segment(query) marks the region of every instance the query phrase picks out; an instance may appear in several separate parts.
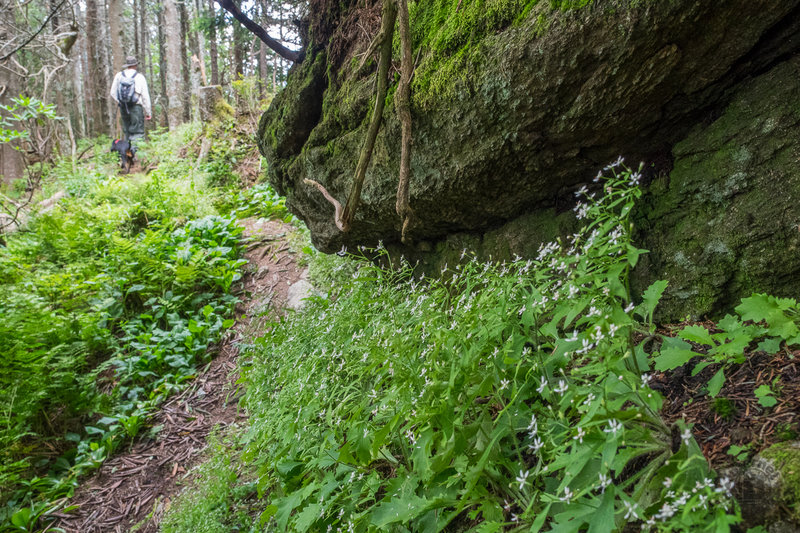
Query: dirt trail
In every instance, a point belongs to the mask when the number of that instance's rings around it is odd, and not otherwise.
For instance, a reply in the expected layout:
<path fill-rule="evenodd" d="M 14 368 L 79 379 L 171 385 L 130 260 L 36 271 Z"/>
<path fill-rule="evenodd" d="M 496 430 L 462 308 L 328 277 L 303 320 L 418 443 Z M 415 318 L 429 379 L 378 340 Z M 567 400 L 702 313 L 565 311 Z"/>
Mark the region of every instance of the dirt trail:
<path fill-rule="evenodd" d="M 244 257 L 248 259 L 237 316 L 246 315 L 246 319 L 239 321 L 223 340 L 218 355 L 188 389 L 166 402 L 152 421 L 152 427 L 163 426 L 154 439 L 141 437 L 129 448 L 124 448 L 105 462 L 97 472 L 83 482 L 69 503 L 80 507 L 67 514 L 56 514 L 58 519 L 53 525 L 67 532 L 94 533 L 125 532 L 136 523 L 140 526 L 136 531 L 150 533 L 158 531 L 158 524 L 169 503 L 182 489 L 180 483 L 191 468 L 201 460 L 207 437 L 213 428 L 227 426 L 247 417 L 237 407 L 241 391 L 235 371 L 238 352 L 237 345 L 248 332 L 257 331 L 263 318 L 257 317 L 262 312 L 284 309 L 289 287 L 304 276 L 284 238 L 292 228 L 280 222 L 249 219 L 241 222 L 245 225 L 245 236 L 253 240 Z"/>

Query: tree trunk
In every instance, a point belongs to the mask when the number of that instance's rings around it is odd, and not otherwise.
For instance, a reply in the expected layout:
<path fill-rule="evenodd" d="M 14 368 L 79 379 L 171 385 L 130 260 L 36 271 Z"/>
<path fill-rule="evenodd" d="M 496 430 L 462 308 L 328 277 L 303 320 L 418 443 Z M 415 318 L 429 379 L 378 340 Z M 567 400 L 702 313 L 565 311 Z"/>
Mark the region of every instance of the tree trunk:
<path fill-rule="evenodd" d="M 19 151 L 13 149 L 11 143 L 2 143 L 0 146 L 0 184 L 10 185 L 14 180 L 22 177 L 24 168 L 23 161 Z M 3 80 L 6 85 L 6 91 L 0 98 L 0 104 L 10 104 L 10 98 L 18 96 L 21 84 L 19 79 L 16 75 L 9 73 L 3 73 Z"/>
<path fill-rule="evenodd" d="M 134 27 L 133 31 L 134 39 L 134 45 L 133 49 L 135 54 L 140 62 L 140 67 L 143 73 L 144 71 L 143 57 L 140 52 L 140 48 L 139 15 L 138 6 L 139 8 L 139 0 L 133 0 L 133 19 Z"/>
<path fill-rule="evenodd" d="M 183 122 L 183 101 L 181 97 L 182 77 L 181 42 L 181 29 L 178 10 L 175 0 L 164 0 L 164 27 L 166 42 L 166 87 L 169 127 L 173 129 Z"/>
<path fill-rule="evenodd" d="M 86 32 L 85 36 L 87 68 L 85 72 L 86 83 L 85 84 L 89 126 L 88 130 L 91 135 L 108 133 L 106 117 L 107 112 L 108 90 L 105 73 L 105 66 L 102 60 L 101 48 L 103 35 L 99 26 L 99 16 L 97 0 L 86 0 Z"/>
<path fill-rule="evenodd" d="M 163 4 L 159 6 L 157 13 L 157 22 L 159 57 L 159 77 L 161 88 L 161 100 L 167 99 L 167 58 L 165 42 L 164 25 L 164 8 Z M 170 128 L 168 110 L 168 102 L 161 102 L 161 125 Z"/>
<path fill-rule="evenodd" d="M 111 66 L 111 70 L 114 74 L 122 69 L 125 57 L 123 49 L 123 0 L 108 0 L 108 24 L 110 36 L 112 56 Z"/>
<path fill-rule="evenodd" d="M 191 101 L 192 89 L 189 58 L 187 46 L 187 37 L 189 33 L 188 26 L 188 16 L 185 2 L 178 3 L 180 23 L 180 45 L 181 63 L 182 83 L 181 97 L 183 109 L 183 121 L 187 122 L 191 120 Z"/>
<path fill-rule="evenodd" d="M 193 32 L 195 40 L 198 46 L 198 50 L 197 57 L 199 61 L 200 75 L 200 86 L 204 86 L 208 84 L 208 79 L 207 79 L 205 62 L 206 54 L 204 39 L 203 33 L 196 29 L 196 25 Z M 195 13 L 195 17 L 200 18 L 203 13 L 203 9 L 200 0 L 194 0 Z"/>
<path fill-rule="evenodd" d="M 232 80 L 236 80 L 241 79 L 244 75 L 244 59 L 245 51 L 244 53 L 245 39 L 241 28 L 238 24 L 233 27 L 233 62 L 233 71 Z"/>
<path fill-rule="evenodd" d="M 218 85 L 220 84 L 218 65 L 218 50 L 217 46 L 215 4 L 214 0 L 208 0 L 208 5 L 209 11 L 208 16 L 212 18 L 212 22 L 210 26 L 209 39 L 209 53 L 211 65 L 211 85 Z"/>
<path fill-rule="evenodd" d="M 138 0 L 139 8 L 138 17 L 139 15 L 139 30 L 140 34 L 139 39 L 139 45 L 137 48 L 137 53 L 139 61 L 141 62 L 140 71 L 143 72 L 149 67 L 149 75 L 148 80 L 152 80 L 152 69 L 150 52 L 147 35 L 148 35 L 146 22 L 147 6 L 146 0 Z"/>
<path fill-rule="evenodd" d="M 261 42 L 259 44 L 259 58 L 258 62 L 259 72 L 259 95 L 262 99 L 265 97 L 268 75 L 267 47 L 265 43 Z"/>
<path fill-rule="evenodd" d="M 200 51 L 199 36 L 197 31 L 189 31 L 188 34 L 189 47 L 191 55 L 190 74 L 191 90 L 190 95 L 192 115 L 192 119 L 199 119 L 198 100 L 198 94 L 201 83 L 205 84 L 202 60 L 203 56 Z M 197 9 L 195 13 L 195 17 L 201 12 Z"/>

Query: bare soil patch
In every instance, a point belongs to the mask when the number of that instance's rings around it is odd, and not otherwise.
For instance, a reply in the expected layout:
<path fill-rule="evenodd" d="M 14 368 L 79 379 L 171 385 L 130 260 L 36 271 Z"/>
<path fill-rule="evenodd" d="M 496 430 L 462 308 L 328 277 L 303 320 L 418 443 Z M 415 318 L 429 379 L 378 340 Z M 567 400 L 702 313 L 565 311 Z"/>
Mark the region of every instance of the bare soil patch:
<path fill-rule="evenodd" d="M 236 364 L 239 343 L 247 336 L 260 329 L 268 316 L 282 310 L 286 301 L 289 287 L 304 275 L 285 239 L 292 228 L 283 222 L 248 219 L 241 222 L 245 227 L 245 236 L 251 241 L 245 254 L 249 262 L 239 290 L 241 302 L 237 308 L 238 322 L 222 341 L 217 356 L 185 391 L 167 401 L 152 421 L 152 427 L 162 427 L 154 438 L 139 438 L 129 447 L 109 458 L 93 476 L 83 482 L 68 504 L 80 506 L 72 512 L 54 515 L 58 518 L 53 525 L 67 532 L 94 533 L 125 532 L 138 523 L 140 532 L 152 533 L 157 531 L 161 516 L 171 501 L 180 491 L 190 469 L 201 460 L 209 433 L 216 427 L 224 428 L 247 417 L 238 407 L 242 387 L 237 384 Z"/>

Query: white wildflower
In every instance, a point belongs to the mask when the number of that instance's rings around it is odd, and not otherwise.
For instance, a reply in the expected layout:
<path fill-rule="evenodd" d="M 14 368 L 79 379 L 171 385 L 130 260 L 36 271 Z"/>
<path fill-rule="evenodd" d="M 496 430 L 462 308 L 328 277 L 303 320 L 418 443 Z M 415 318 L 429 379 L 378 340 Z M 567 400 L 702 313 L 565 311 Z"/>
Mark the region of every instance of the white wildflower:
<path fill-rule="evenodd" d="M 543 443 L 541 439 L 538 437 L 536 437 L 531 444 L 528 445 L 528 448 L 534 453 L 538 453 L 541 448 L 543 447 Z"/>
<path fill-rule="evenodd" d="M 607 475 L 603 473 L 599 474 L 599 485 L 598 485 L 601 491 L 601 493 L 604 493 L 605 489 L 610 485 L 612 481 L 610 477 L 610 476 Z"/>
<path fill-rule="evenodd" d="M 604 432 L 616 435 L 619 431 L 623 429 L 622 425 L 619 421 L 615 419 L 610 419 L 609 423 L 607 428 L 603 430 Z"/>
<path fill-rule="evenodd" d="M 529 471 L 520 471 L 515 480 L 519 483 L 519 489 L 521 492 L 523 488 L 529 475 Z"/>

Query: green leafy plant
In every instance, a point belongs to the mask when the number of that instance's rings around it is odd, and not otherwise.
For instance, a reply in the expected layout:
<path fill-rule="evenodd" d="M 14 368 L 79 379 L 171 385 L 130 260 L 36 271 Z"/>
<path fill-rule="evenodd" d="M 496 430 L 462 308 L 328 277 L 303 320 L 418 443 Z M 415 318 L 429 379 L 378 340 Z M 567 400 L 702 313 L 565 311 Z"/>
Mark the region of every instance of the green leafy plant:
<path fill-rule="evenodd" d="M 742 446 L 736 445 L 731 445 L 728 450 L 727 454 L 735 458 L 737 461 L 742 462 L 747 461 L 747 460 L 752 452 L 751 448 L 752 447 L 748 444 Z"/>
<path fill-rule="evenodd" d="M 236 299 L 229 293 L 241 274 L 241 228 L 234 218 L 210 214 L 211 194 L 195 186 L 189 168 L 174 166 L 184 173 L 168 175 L 154 171 L 149 178 L 134 181 L 104 173 L 101 159 L 93 162 L 100 177 L 79 196 L 64 198 L 59 209 L 30 218 L 28 231 L 10 235 L 6 246 L 0 248 L 0 340 L 5 350 L 0 361 L 0 513 L 0 529 L 25 522 L 29 528 L 44 527 L 44 517 L 55 509 L 54 502 L 72 492 L 80 476 L 96 467 L 122 443 L 136 436 L 147 425 L 150 414 L 167 396 L 185 385 L 210 358 L 209 350 L 233 324 L 232 315 Z M 174 141 L 156 138 L 150 146 L 151 156 Z M 58 164 L 53 173 L 67 168 Z"/>
<path fill-rule="evenodd" d="M 754 394 L 757 399 L 759 404 L 764 407 L 772 407 L 777 404 L 777 399 L 774 392 L 771 387 L 767 384 L 762 384 L 754 390 Z"/>
<path fill-rule="evenodd" d="M 631 208 L 639 195 L 638 174 L 616 163 L 599 186 L 603 196 L 584 188 L 576 211 L 587 226 L 567 240 L 543 245 L 537 260 L 498 264 L 469 261 L 441 272 L 441 279 L 415 279 L 409 266 L 389 271 L 363 262 L 350 280 L 333 283 L 329 299 L 313 298 L 306 312 L 275 323 L 255 349 L 245 376 L 249 385 L 245 403 L 251 415 L 244 457 L 256 464 L 259 494 L 266 499 L 260 526 L 294 531 L 345 530 L 504 530 L 611 531 L 636 522 L 659 531 L 724 531 L 738 519 L 727 479 L 714 480 L 688 426 L 667 427 L 659 415 L 662 397 L 648 386 L 649 355 L 632 341 L 638 315 L 650 320 L 664 283 L 657 284 L 639 306 L 629 300 L 628 273 L 643 252 L 633 246 L 629 232 Z M 673 430 L 681 437 L 673 448 Z"/>
<path fill-rule="evenodd" d="M 707 390 L 712 397 L 719 393 L 725 382 L 725 370 L 728 366 L 744 363 L 747 350 L 755 349 L 770 354 L 776 354 L 784 343 L 787 347 L 800 344 L 800 328 L 797 324 L 800 310 L 796 301 L 788 298 L 777 298 L 760 293 L 742 300 L 736 311 L 739 316 L 727 315 L 716 324 L 721 332 L 713 333 L 701 325 L 689 325 L 678 331 L 676 337 L 664 337 L 660 353 L 655 358 L 655 369 L 660 370 L 671 370 L 686 364 L 698 357 L 702 360 L 692 368 L 692 375 L 696 375 L 711 365 L 720 364 L 719 368 L 708 383 Z M 769 386 L 764 385 L 758 389 L 757 396 L 764 407 L 774 405 L 776 401 L 769 391 Z"/>

